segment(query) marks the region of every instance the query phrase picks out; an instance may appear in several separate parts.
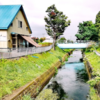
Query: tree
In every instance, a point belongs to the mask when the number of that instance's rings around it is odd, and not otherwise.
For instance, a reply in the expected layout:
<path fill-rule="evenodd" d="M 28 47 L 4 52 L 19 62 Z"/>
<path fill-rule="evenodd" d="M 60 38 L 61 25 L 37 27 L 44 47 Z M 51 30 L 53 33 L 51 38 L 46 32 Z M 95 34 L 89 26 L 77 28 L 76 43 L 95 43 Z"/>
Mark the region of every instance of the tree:
<path fill-rule="evenodd" d="M 49 36 L 50 35 L 53 39 L 53 48 L 55 51 L 55 45 L 56 41 L 61 34 L 62 36 L 67 26 L 68 27 L 70 24 L 70 20 L 66 21 L 68 17 L 67 16 L 63 14 L 63 12 L 57 10 L 55 6 L 56 5 L 51 5 L 53 6 L 48 7 L 46 11 L 48 13 L 48 17 L 45 17 L 44 19 L 46 23 L 45 28 Z"/>
<path fill-rule="evenodd" d="M 97 41 L 98 37 L 97 27 L 96 29 L 95 24 L 94 25 L 92 21 L 83 21 L 83 23 L 79 23 L 79 24 L 78 28 L 79 26 L 78 34 L 74 35 L 77 37 L 77 40 L 92 40 Z"/>
<path fill-rule="evenodd" d="M 66 38 L 64 37 L 60 38 L 58 41 L 59 43 L 63 43 L 66 42 Z"/>
<path fill-rule="evenodd" d="M 43 37 L 41 39 L 40 37 L 40 42 L 42 42 L 47 38 Z"/>
<path fill-rule="evenodd" d="M 67 40 L 67 43 L 73 43 L 73 41 L 71 40 Z"/>
<path fill-rule="evenodd" d="M 96 28 L 97 27 L 98 36 L 98 40 L 100 43 L 100 10 L 96 16 L 95 23 Z"/>

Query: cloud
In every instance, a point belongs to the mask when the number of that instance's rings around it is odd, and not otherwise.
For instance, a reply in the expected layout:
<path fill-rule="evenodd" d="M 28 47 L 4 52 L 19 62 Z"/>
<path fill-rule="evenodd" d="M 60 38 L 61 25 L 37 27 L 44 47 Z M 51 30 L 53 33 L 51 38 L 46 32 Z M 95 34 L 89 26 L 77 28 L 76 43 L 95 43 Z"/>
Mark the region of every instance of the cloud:
<path fill-rule="evenodd" d="M 2 5 L 1 1 L 0 4 L 1 5 Z"/>
<path fill-rule="evenodd" d="M 46 16 L 47 15 L 45 11 L 46 11 L 47 7 L 52 6 L 50 5 L 55 4 L 58 10 L 63 11 L 63 13 L 67 16 L 69 17 L 67 18 L 71 20 L 71 25 L 67 28 L 66 29 L 65 33 L 64 31 L 64 36 L 69 39 L 71 39 L 69 38 L 75 39 L 75 34 L 76 34 L 78 30 L 78 29 L 77 25 L 78 27 L 79 22 L 87 21 L 88 20 L 93 20 L 91 21 L 95 22 L 95 18 L 97 13 L 99 12 L 100 8 L 100 0 L 0 0 L 0 4 L 4 4 L 2 5 L 9 4 L 22 4 L 24 8 L 26 14 L 31 27 L 33 34 L 32 32 L 33 36 L 39 37 L 44 35 L 43 34 L 47 35 L 45 29 L 45 25 L 44 16 Z"/>

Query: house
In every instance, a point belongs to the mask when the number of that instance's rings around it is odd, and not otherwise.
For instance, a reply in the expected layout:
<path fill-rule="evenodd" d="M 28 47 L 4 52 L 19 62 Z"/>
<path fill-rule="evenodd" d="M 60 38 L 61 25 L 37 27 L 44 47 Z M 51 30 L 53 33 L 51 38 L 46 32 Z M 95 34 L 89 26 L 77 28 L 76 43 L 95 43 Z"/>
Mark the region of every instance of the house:
<path fill-rule="evenodd" d="M 41 45 L 39 45 L 30 38 L 32 37 L 30 37 L 32 32 L 28 21 L 22 5 L 0 5 L 0 48 L 12 48 L 10 49 L 17 48 L 33 47 L 34 46 L 38 47 Z"/>

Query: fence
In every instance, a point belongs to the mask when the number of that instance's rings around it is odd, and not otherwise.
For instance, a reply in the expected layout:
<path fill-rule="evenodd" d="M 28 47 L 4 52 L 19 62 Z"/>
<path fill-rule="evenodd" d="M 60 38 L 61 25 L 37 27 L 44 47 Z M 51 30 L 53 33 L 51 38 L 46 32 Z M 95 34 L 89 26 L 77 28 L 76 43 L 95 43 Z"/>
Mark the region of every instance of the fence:
<path fill-rule="evenodd" d="M 89 40 L 80 40 L 74 41 L 62 40 L 58 40 L 57 43 L 60 44 L 68 44 L 72 43 L 70 44 L 74 43 L 72 44 L 79 43 L 88 43 L 93 41 Z"/>
<path fill-rule="evenodd" d="M 23 48 L 19 48 L 14 50 L 10 49 L 0 49 L 0 59 L 5 58 L 15 58 L 27 55 L 35 54 L 36 53 L 40 53 L 50 50 L 52 47 L 52 45 L 44 47 L 35 47 Z M 4 51 L 4 52 L 3 53 L 3 51 Z"/>

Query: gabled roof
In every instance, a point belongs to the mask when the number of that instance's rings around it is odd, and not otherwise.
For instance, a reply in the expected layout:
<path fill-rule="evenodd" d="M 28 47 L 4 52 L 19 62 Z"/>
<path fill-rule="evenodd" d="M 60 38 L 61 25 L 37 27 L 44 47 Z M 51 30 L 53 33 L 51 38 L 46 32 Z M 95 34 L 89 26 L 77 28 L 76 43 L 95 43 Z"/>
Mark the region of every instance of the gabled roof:
<path fill-rule="evenodd" d="M 23 8 L 22 5 L 0 5 L 0 29 L 8 29 L 11 24 L 18 13 L 20 9 L 23 13 L 24 15 L 24 16 L 26 19 L 28 25 L 31 33 L 32 33 L 31 29 L 26 16 Z"/>

